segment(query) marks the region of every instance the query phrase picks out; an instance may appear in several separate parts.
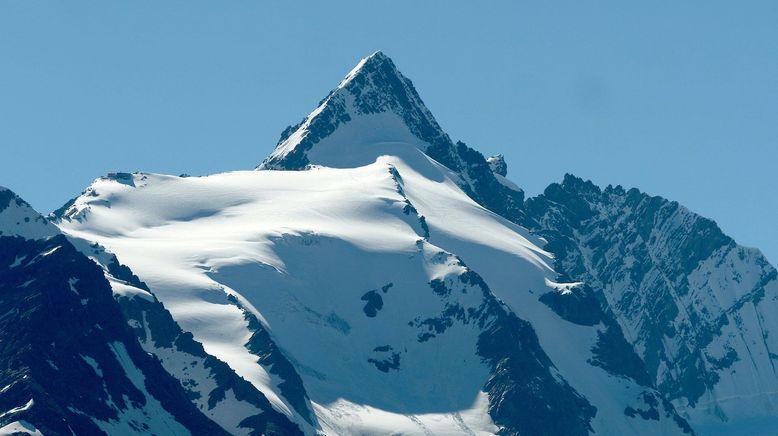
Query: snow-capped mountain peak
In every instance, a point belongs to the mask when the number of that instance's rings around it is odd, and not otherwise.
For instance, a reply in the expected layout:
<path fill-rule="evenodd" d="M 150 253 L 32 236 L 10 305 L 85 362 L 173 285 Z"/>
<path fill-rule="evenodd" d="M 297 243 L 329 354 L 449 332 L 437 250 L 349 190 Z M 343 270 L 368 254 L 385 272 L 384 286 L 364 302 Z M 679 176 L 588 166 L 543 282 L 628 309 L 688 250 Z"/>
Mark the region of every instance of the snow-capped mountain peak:
<path fill-rule="evenodd" d="M 417 93 L 411 81 L 401 74 L 388 56 L 378 51 L 360 61 L 344 78 L 300 124 L 286 128 L 274 151 L 259 165 L 257 169 L 274 169 L 301 170 L 311 163 L 336 167 L 352 167 L 369 162 L 355 162 L 346 155 L 353 155 L 353 147 L 369 147 L 392 142 L 411 144 L 425 152 L 430 146 L 449 150 L 454 147 L 451 139 L 442 130 Z M 374 147 L 376 152 L 380 155 L 380 147 Z"/>
<path fill-rule="evenodd" d="M 423 102 L 410 80 L 400 73 L 391 59 L 379 51 L 361 60 L 303 121 L 284 130 L 275 149 L 256 169 L 263 170 L 303 170 L 313 165 L 335 168 L 357 168 L 374 163 L 382 156 L 409 156 L 413 159 L 424 153 L 423 160 L 431 158 L 452 171 L 451 178 L 472 198 L 489 209 L 509 219 L 517 219 L 522 215 L 523 191 L 504 177 L 507 168 L 504 164 L 495 172 L 482 154 L 460 141 L 454 142 L 442 129 Z"/>

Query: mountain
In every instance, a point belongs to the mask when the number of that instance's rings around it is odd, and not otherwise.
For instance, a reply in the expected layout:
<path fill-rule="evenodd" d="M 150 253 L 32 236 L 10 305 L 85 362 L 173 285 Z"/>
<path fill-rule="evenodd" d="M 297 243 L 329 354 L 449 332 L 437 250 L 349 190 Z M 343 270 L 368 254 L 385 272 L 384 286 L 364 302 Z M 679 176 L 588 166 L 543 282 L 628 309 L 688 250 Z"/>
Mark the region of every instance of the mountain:
<path fill-rule="evenodd" d="M 288 434 L 296 429 L 287 419 L 273 411 L 266 399 L 247 382 L 239 378 L 223 363 L 204 353 L 202 347 L 181 331 L 161 304 L 149 292 L 142 295 L 145 285 L 113 256 L 96 246 L 87 249 L 107 260 L 113 275 L 107 274 L 94 262 L 82 254 L 68 239 L 10 190 L 0 188 L 0 314 L 0 345 L 0 433 L 22 432 L 42 434 L 230 434 L 216 422 L 219 418 L 192 400 L 196 389 L 181 384 L 183 377 L 176 378 L 167 371 L 170 359 L 193 374 L 190 383 L 220 386 L 235 394 L 258 404 L 251 420 L 233 422 L 261 433 Z M 153 336 L 154 346 L 141 346 L 136 334 Z M 221 401 L 212 394 L 208 400 L 212 410 Z M 142 315 L 141 320 L 127 316 L 131 312 Z M 176 343 L 163 343 L 167 337 Z M 228 406 L 235 407 L 235 399 Z"/>
<path fill-rule="evenodd" d="M 771 434 L 778 424 L 776 360 L 776 271 L 757 250 L 740 247 L 712 222 L 668 200 L 618 186 L 603 188 L 570 175 L 532 199 L 507 178 L 508 166 L 502 155 L 488 157 L 445 134 L 410 82 L 382 52 L 365 57 L 299 124 L 285 129 L 274 151 L 253 170 L 194 177 L 140 173 L 112 173 L 97 179 L 46 221 L 10 192 L 0 197 L 0 241 L 0 285 L 5 289 L 0 312 L 26 315 L 2 323 L 22 326 L 23 335 L 10 336 L 0 344 L 0 383 L 11 386 L 0 391 L 0 425 L 6 429 L 59 434 L 73 421 L 89 432 L 156 432 L 162 434 L 498 434 L 502 435 L 667 434 Z M 81 386 L 55 372 L 73 363 L 92 380 Z M 55 330 L 42 319 L 62 319 Z M 130 358 L 114 351 L 120 342 Z"/>
<path fill-rule="evenodd" d="M 505 162 L 499 157 L 487 158 L 460 142 L 453 143 L 430 114 L 411 84 L 385 55 L 377 53 L 363 60 L 299 126 L 287 128 L 276 150 L 256 170 L 201 177 L 178 177 L 139 173 L 110 175 L 99 179 L 58 214 L 57 223 L 70 237 L 95 242 L 120 256 L 164 304 L 175 320 L 212 354 L 226 362 L 307 432 L 334 434 L 381 433 L 582 434 L 607 432 L 661 434 L 692 432 L 687 423 L 655 387 L 613 313 L 603 310 L 582 284 L 561 281 L 542 240 L 509 220 L 526 220 L 523 192 L 504 177 Z M 251 342 L 259 334 L 287 365 L 279 372 Z M 587 312 L 582 316 L 566 314 L 560 307 Z"/>

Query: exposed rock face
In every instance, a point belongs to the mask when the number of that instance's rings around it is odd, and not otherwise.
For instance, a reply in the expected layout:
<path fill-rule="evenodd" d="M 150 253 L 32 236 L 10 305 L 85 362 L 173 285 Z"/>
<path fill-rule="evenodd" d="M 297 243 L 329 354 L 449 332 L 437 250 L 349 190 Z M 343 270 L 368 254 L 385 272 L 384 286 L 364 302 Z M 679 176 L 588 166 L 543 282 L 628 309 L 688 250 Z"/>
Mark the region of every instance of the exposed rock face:
<path fill-rule="evenodd" d="M 489 157 L 487 161 L 491 170 L 495 173 L 506 178 L 507 174 L 507 165 L 503 155 L 499 154 Z"/>
<path fill-rule="evenodd" d="M 110 286 L 96 265 L 78 252 L 62 235 L 47 239 L 31 240 L 18 237 L 0 237 L 0 328 L 3 334 L 0 349 L 0 407 L 4 412 L 0 418 L 0 427 L 21 419 L 45 434 L 88 434 L 152 432 L 164 433 L 170 431 L 218 434 L 228 434 L 196 409 L 177 380 L 165 372 L 159 361 L 141 348 L 112 297 Z"/>
<path fill-rule="evenodd" d="M 778 355 L 777 329 L 778 290 L 776 271 L 758 251 L 740 246 L 722 232 L 713 221 L 700 217 L 674 202 L 642 193 L 636 189 L 625 190 L 619 186 L 601 189 L 569 174 L 562 183 L 549 186 L 543 195 L 528 200 L 526 225 L 548 240 L 546 248 L 557 256 L 555 269 L 575 281 L 582 281 L 595 290 L 603 308 L 613 314 L 645 365 L 652 383 L 695 424 L 774 415 L 778 383 L 774 366 Z"/>

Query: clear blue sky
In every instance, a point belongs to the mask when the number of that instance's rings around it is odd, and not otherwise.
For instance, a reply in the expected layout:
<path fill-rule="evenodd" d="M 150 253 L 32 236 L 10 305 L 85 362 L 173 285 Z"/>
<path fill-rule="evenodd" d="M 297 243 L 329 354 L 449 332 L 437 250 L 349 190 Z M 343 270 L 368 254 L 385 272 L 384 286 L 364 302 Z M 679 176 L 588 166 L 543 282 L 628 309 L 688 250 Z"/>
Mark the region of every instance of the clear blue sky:
<path fill-rule="evenodd" d="M 378 49 L 385 51 L 414 83 L 442 126 L 452 135 L 488 154 L 502 152 L 508 160 L 510 177 L 534 195 L 568 171 L 602 185 L 621 184 L 673 199 L 716 221 L 741 243 L 760 247 L 776 264 L 778 256 L 778 1 L 652 2 L 592 1 L 546 2 L 380 2 L 104 1 L 79 2 L 6 0 L 0 6 L 0 183 L 16 191 L 42 212 L 49 212 L 80 192 L 95 177 L 116 170 L 201 174 L 254 167 L 271 150 L 284 127 L 299 122 L 360 58 Z"/>

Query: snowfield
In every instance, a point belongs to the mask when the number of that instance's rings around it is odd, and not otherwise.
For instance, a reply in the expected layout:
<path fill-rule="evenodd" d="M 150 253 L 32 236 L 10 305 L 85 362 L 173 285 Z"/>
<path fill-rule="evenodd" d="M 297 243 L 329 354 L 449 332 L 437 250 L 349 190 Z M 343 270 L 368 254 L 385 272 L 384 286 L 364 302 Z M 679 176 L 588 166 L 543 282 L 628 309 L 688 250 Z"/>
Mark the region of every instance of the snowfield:
<path fill-rule="evenodd" d="M 184 329 L 192 331 L 208 352 L 224 360 L 264 392 L 278 410 L 291 415 L 293 410 L 278 393 L 277 381 L 260 366 L 245 346 L 250 334 L 242 312 L 225 298 L 232 294 L 261 319 L 299 369 L 325 428 L 382 431 L 409 425 L 428 427 L 433 432 L 467 425 L 475 431 L 494 431 L 479 392 L 488 372 L 474 354 L 475 334 L 451 329 L 444 337 L 449 342 L 431 347 L 416 341 L 416 330 L 406 324 L 415 318 L 439 312 L 439 302 L 426 283 L 457 268 L 435 258 L 442 250 L 426 242 L 417 217 L 404 214 L 405 200 L 399 193 L 388 164 L 380 163 L 353 170 L 321 169 L 305 172 L 238 172 L 199 178 L 134 175 L 136 188 L 104 178 L 91 187 L 99 195 L 82 204 L 82 220 L 62 221 L 62 228 L 72 235 L 98 242 L 116 254 L 146 281 Z M 390 343 L 393 350 L 402 350 L 400 371 L 381 372 L 368 359 L 383 360 L 392 353 L 373 351 Z M 384 306 L 373 319 L 364 314 L 362 295 L 391 284 L 382 297 Z M 517 235 L 512 244 L 535 263 L 539 259 L 525 239 Z M 382 416 L 386 427 L 375 428 L 373 416 Z M 111 223 L 122 223 L 119 229 L 104 226 Z M 480 413 L 468 413 L 473 406 L 481 408 Z M 438 368 L 430 381 L 430 366 Z M 442 189 L 455 189 L 449 182 Z M 416 415 L 410 422 L 404 415 Z"/>

